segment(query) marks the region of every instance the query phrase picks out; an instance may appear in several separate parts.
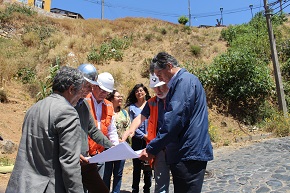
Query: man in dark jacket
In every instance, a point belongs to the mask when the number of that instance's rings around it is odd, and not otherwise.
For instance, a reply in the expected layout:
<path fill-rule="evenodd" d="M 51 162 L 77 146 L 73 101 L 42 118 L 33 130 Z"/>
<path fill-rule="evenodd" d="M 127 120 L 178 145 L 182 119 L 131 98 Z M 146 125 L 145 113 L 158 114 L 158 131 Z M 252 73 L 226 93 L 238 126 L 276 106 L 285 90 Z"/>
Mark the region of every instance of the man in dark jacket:
<path fill-rule="evenodd" d="M 110 148 L 113 144 L 111 142 L 96 126 L 93 118 L 90 112 L 88 104 L 84 99 L 92 90 L 92 85 L 98 85 L 97 81 L 98 74 L 96 68 L 91 64 L 81 64 L 78 68 L 84 75 L 85 80 L 85 84 L 83 89 L 83 93 L 82 97 L 79 101 L 75 108 L 79 114 L 81 126 L 82 127 L 81 134 L 82 143 L 80 161 L 81 165 L 82 177 L 82 181 L 85 189 L 86 189 L 91 193 L 108 193 L 109 191 L 107 187 L 100 176 L 98 172 L 97 164 L 89 164 L 85 157 L 89 157 L 88 150 L 89 152 L 88 139 L 88 135 L 97 143 L 102 145 L 106 149 Z"/>
<path fill-rule="evenodd" d="M 207 161 L 213 160 L 213 153 L 209 135 L 208 132 L 208 115 L 206 99 L 206 94 L 198 78 L 184 69 L 179 67 L 177 60 L 166 52 L 159 52 L 153 59 L 150 65 L 150 71 L 155 73 L 161 81 L 163 81 L 168 84 L 169 90 L 166 99 L 166 106 L 163 125 L 158 132 L 156 138 L 152 140 L 141 154 L 140 159 L 148 160 L 156 155 L 166 146 L 166 159 L 170 167 L 173 178 L 174 187 L 174 191 L 180 193 L 196 193 L 201 192 Z"/>

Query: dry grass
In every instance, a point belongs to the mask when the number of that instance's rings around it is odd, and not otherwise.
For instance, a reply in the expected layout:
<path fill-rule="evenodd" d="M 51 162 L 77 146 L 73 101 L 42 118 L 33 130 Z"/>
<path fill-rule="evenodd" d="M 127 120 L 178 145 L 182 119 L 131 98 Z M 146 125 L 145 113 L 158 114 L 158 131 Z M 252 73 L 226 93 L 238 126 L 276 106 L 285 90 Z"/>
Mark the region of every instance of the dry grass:
<path fill-rule="evenodd" d="M 47 18 L 42 16 L 32 17 L 18 15 L 8 24 L 13 26 L 20 35 L 22 41 L 15 41 L 19 44 L 18 49 L 13 51 L 19 55 L 25 47 L 25 55 L 29 61 L 33 61 L 32 65 L 36 66 L 37 77 L 46 77 L 49 66 L 55 62 L 57 57 L 61 64 L 76 67 L 80 64 L 88 62 L 87 56 L 92 48 L 99 48 L 103 42 L 107 42 L 114 38 L 132 37 L 132 44 L 127 50 L 123 50 L 123 60 L 116 62 L 112 60 L 106 61 L 104 65 L 96 65 L 100 72 L 107 71 L 112 73 L 116 80 L 116 88 L 126 95 L 134 85 L 141 82 L 147 85 L 149 80 L 142 78 L 144 70 L 144 59 L 150 59 L 160 51 L 165 51 L 170 53 L 178 59 L 180 63 L 190 62 L 197 65 L 200 63 L 209 64 L 213 57 L 226 49 L 224 44 L 219 45 L 224 47 L 218 50 L 211 42 L 219 39 L 219 35 L 220 29 L 205 29 L 193 28 L 186 30 L 183 25 L 178 25 L 156 19 L 142 18 L 125 18 L 112 21 L 95 19 L 85 20 L 59 19 Z M 54 29 L 54 32 L 49 34 L 41 41 L 37 36 L 37 32 L 33 31 L 25 33 L 23 29 L 27 28 L 29 23 L 34 23 L 30 28 L 36 28 L 35 26 L 45 25 L 49 28 Z M 200 57 L 193 56 L 190 50 L 192 44 L 202 46 L 202 52 Z M 21 65 L 18 58 L 14 61 L 16 69 L 6 74 L 14 74 Z"/>
<path fill-rule="evenodd" d="M 113 21 L 94 19 L 84 20 L 62 19 L 49 18 L 39 15 L 31 17 L 19 14 L 16 14 L 5 24 L 13 29 L 13 39 L 0 39 L 0 45 L 6 49 L 0 49 L 0 73 L 1 83 L 4 81 L 13 81 L 14 76 L 21 67 L 35 67 L 37 80 L 43 80 L 49 73 L 49 66 L 56 63 L 57 58 L 61 65 L 68 65 L 76 67 L 80 64 L 89 62 L 87 57 L 93 47 L 99 49 L 101 44 L 105 42 L 109 42 L 115 38 L 121 39 L 125 37 L 132 38 L 132 42 L 128 49 L 122 50 L 123 56 L 121 61 L 110 60 L 101 65 L 94 64 L 100 73 L 105 71 L 109 72 L 114 76 L 116 83 L 115 87 L 126 97 L 129 91 L 138 83 L 149 84 L 148 78 L 144 78 L 144 60 L 149 60 L 160 51 L 165 51 L 176 57 L 181 64 L 189 63 L 192 67 L 210 64 L 215 57 L 227 50 L 226 43 L 220 40 L 220 33 L 223 28 L 195 28 L 197 27 L 185 28 L 184 26 L 149 18 L 127 18 L 117 19 Z M 231 141 L 235 135 L 241 135 L 237 130 L 237 126 L 232 118 L 228 118 L 228 122 L 234 123 L 228 128 L 221 128 L 221 123 L 226 116 L 216 114 L 214 111 L 210 110 L 210 115 L 211 125 L 217 128 L 217 133 L 219 140 L 217 143 L 224 144 L 225 138 L 230 137 Z M 201 46 L 201 52 L 197 57 L 192 54 L 190 49 L 192 45 Z M 31 86 L 22 87 L 34 93 L 37 88 L 35 81 Z M 149 89 L 152 95 L 154 93 Z M 26 29 L 30 29 L 29 33 Z M 7 89 L 6 85 L 3 89 Z M 225 133 L 229 133 L 228 137 Z"/>

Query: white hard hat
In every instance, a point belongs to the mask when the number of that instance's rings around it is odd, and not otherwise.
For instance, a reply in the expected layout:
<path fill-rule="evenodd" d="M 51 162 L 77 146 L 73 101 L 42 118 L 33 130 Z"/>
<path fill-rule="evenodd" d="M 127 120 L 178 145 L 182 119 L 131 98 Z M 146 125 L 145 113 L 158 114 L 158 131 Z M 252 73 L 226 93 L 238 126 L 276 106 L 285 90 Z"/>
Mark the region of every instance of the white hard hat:
<path fill-rule="evenodd" d="M 150 72 L 150 82 L 149 87 L 152 88 L 158 87 L 163 85 L 167 83 L 164 82 L 159 80 L 159 79 L 155 74 L 154 72 L 153 76 Z"/>
<path fill-rule="evenodd" d="M 97 79 L 98 77 L 98 73 L 95 67 L 91 64 L 81 64 L 78 68 L 84 75 L 84 79 L 90 83 L 96 85 L 98 85 Z"/>
<path fill-rule="evenodd" d="M 108 92 L 113 92 L 114 88 L 114 80 L 113 76 L 109 73 L 107 72 L 103 72 L 105 73 L 102 73 L 98 75 L 98 79 L 97 81 L 99 85 L 99 87 L 103 90 L 107 91 Z"/>

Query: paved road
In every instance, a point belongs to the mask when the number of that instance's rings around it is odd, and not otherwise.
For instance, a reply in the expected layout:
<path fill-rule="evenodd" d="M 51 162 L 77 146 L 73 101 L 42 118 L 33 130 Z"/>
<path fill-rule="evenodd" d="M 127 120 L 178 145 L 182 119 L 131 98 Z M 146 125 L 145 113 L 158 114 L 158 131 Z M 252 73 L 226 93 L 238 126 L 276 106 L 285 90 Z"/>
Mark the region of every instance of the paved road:
<path fill-rule="evenodd" d="M 202 193 L 222 193 L 220 192 L 234 193 L 242 192 L 249 193 L 290 193 L 290 137 L 286 137 L 284 138 L 277 138 L 264 140 L 261 142 L 255 143 L 238 149 L 232 148 L 219 148 L 214 151 L 215 159 L 209 163 L 207 168 L 208 172 L 204 183 Z M 123 193 L 131 192 L 132 172 L 132 167 L 130 163 L 127 163 L 125 171 L 122 186 L 121 188 Z M 170 193 L 173 193 L 173 186 L 171 182 Z M 144 185 L 140 182 L 140 189 Z"/>

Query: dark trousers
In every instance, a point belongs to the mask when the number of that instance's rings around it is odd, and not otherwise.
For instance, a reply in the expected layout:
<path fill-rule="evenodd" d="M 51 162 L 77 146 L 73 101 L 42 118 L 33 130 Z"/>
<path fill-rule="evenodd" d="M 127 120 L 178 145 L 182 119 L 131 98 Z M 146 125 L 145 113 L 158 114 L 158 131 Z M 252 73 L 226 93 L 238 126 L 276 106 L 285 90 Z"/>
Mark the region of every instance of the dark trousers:
<path fill-rule="evenodd" d="M 141 176 L 142 164 L 141 160 L 137 159 L 133 159 L 133 178 L 132 189 L 132 193 L 138 193 L 139 191 L 139 185 Z M 143 171 L 144 179 L 144 183 L 143 192 L 146 193 L 150 193 L 150 189 L 152 182 L 152 171 Z M 132 149 L 136 151 L 137 150 L 143 149 L 146 147 L 146 143 L 145 140 L 134 137 L 132 137 Z"/>
<path fill-rule="evenodd" d="M 109 193 L 109 190 L 102 179 L 101 178 L 98 172 L 97 164 L 86 164 L 88 165 L 83 165 L 81 166 L 81 170 L 83 186 L 87 189 L 89 193 Z"/>
<path fill-rule="evenodd" d="M 200 193 L 201 191 L 205 173 L 206 168 L 207 164 L 207 161 L 198 161 L 191 160 L 187 161 L 182 161 L 176 164 L 171 164 L 170 167 L 173 179 L 174 188 L 174 192 L 177 193 Z"/>
<path fill-rule="evenodd" d="M 113 185 L 111 193 L 120 193 L 121 186 L 122 180 L 123 171 L 125 163 L 125 160 L 117 160 L 119 161 L 115 161 L 107 162 L 105 164 L 105 168 L 103 180 L 108 188 L 109 189 L 110 189 L 111 181 L 111 177 L 113 173 Z"/>

